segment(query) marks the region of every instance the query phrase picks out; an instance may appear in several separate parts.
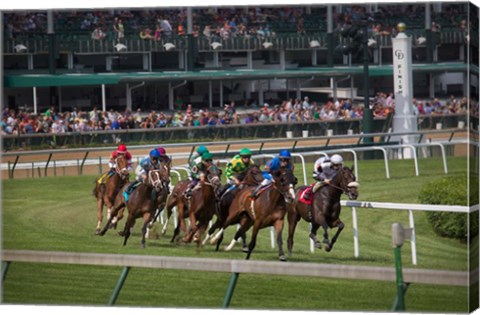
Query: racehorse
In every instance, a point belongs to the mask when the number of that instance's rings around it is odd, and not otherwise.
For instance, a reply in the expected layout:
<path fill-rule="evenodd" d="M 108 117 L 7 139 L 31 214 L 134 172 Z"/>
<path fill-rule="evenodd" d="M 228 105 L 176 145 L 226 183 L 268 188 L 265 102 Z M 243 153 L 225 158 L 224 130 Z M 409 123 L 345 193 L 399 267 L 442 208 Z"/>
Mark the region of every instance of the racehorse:
<path fill-rule="evenodd" d="M 137 218 L 143 218 L 142 235 L 141 246 L 145 248 L 145 237 L 148 225 L 154 216 L 159 200 L 165 199 L 168 192 L 170 179 L 168 166 L 162 164 L 159 169 L 150 170 L 147 175 L 147 179 L 145 183 L 140 185 L 132 191 L 127 201 L 126 202 L 123 193 L 117 195 L 113 209 L 112 215 L 113 214 L 120 209 L 126 206 L 128 210 L 128 215 L 123 232 L 119 232 L 120 235 L 125 237 L 123 245 L 125 246 L 130 235 L 133 227 Z M 100 235 L 104 235 L 107 230 L 111 220 L 110 219 L 100 233 Z M 122 192 L 128 188 L 128 184 L 122 188 Z"/>
<path fill-rule="evenodd" d="M 253 225 L 251 240 L 248 246 L 248 252 L 246 259 L 248 260 L 256 244 L 256 240 L 259 230 L 269 226 L 273 226 L 276 232 L 279 256 L 279 260 L 285 261 L 286 259 L 283 249 L 282 233 L 285 214 L 287 213 L 286 205 L 294 201 L 295 195 L 294 187 L 298 181 L 290 169 L 280 169 L 272 173 L 273 181 L 256 199 L 251 200 L 250 195 L 255 187 L 249 187 L 242 190 L 236 195 L 230 207 L 229 214 L 222 228 L 223 230 L 234 222 L 238 222 L 242 215 L 246 213 L 245 219 L 240 221 L 240 227 L 230 244 L 226 248 L 227 251 L 232 249 L 239 237 Z"/>
<path fill-rule="evenodd" d="M 225 221 L 228 216 L 230 206 L 236 194 L 242 189 L 246 187 L 257 186 L 260 184 L 263 179 L 262 173 L 260 169 L 257 165 L 251 165 L 247 170 L 239 186 L 232 190 L 228 190 L 220 197 L 221 199 L 219 203 L 219 211 L 217 214 L 217 218 L 214 224 L 210 227 L 204 240 L 202 244 L 205 244 L 211 237 L 216 229 L 220 228 L 224 225 Z M 218 237 L 211 239 L 211 244 L 217 244 L 216 251 L 218 251 L 220 245 L 223 239 L 223 230 Z M 241 235 L 243 243 L 243 247 L 247 252 L 247 247 L 245 234 Z M 240 223 L 238 222 L 233 222 L 232 224 Z"/>
<path fill-rule="evenodd" d="M 166 207 L 167 213 L 167 218 L 162 233 L 166 230 L 173 206 L 177 206 L 177 213 L 178 223 L 171 240 L 173 243 L 181 230 L 184 231 L 185 235 L 182 241 L 186 243 L 190 242 L 195 234 L 195 240 L 198 246 L 200 245 L 200 236 L 206 229 L 210 220 L 216 212 L 216 203 L 218 191 L 221 185 L 221 171 L 216 165 L 212 164 L 207 169 L 205 175 L 205 180 L 200 182 L 192 191 L 191 199 L 186 199 L 183 193 L 184 188 L 188 182 L 182 181 L 177 184 L 168 198 Z M 186 216 L 190 219 L 190 231 L 187 231 L 185 221 Z"/>
<path fill-rule="evenodd" d="M 311 205 L 302 201 L 306 189 L 312 189 L 311 186 L 304 186 L 297 188 L 296 197 L 293 204 L 288 207 L 288 211 L 289 233 L 287 243 L 289 255 L 293 254 L 292 253 L 294 233 L 297 223 L 302 218 L 306 221 L 312 223 L 310 237 L 314 242 L 317 249 L 322 247 L 321 242 L 317 240 L 316 233 L 320 225 L 324 230 L 324 242 L 326 252 L 330 252 L 344 227 L 344 223 L 340 219 L 341 206 L 340 203 L 341 196 L 344 192 L 348 196 L 350 200 L 355 200 L 358 196 L 358 190 L 359 185 L 353 172 L 354 168 L 342 167 L 327 185 L 327 182 L 316 191 L 310 199 Z M 337 227 L 336 233 L 330 241 L 327 230 L 329 228 L 333 229 Z"/>
<path fill-rule="evenodd" d="M 116 196 L 123 185 L 128 182 L 129 175 L 128 166 L 128 161 L 124 155 L 117 155 L 115 162 L 116 165 L 114 174 L 109 179 L 106 172 L 100 178 L 95 181 L 96 184 L 93 190 L 93 194 L 96 198 L 98 211 L 97 216 L 98 220 L 95 234 L 99 235 L 101 226 L 103 219 L 103 206 L 107 205 L 107 219 L 110 219 L 113 205 Z M 119 219 L 123 218 L 123 208 L 119 214 Z M 107 178 L 106 183 L 100 180 L 102 178 Z"/>

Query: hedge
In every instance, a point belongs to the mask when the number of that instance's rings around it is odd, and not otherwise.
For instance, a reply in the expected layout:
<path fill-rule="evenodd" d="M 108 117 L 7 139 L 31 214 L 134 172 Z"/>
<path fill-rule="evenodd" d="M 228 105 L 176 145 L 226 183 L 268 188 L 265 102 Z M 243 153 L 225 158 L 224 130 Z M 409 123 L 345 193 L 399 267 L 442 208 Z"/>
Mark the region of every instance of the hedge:
<path fill-rule="evenodd" d="M 467 176 L 456 177 L 450 176 L 425 184 L 421 189 L 418 197 L 421 203 L 426 204 L 471 206 L 479 203 L 478 190 L 478 177 L 473 173 L 470 177 L 470 191 L 467 187 Z M 446 212 L 427 212 L 427 217 L 432 226 L 434 231 L 440 236 L 458 239 L 462 241 L 467 241 L 470 229 L 470 239 L 478 235 L 478 211 L 470 214 L 470 222 L 467 214 Z"/>

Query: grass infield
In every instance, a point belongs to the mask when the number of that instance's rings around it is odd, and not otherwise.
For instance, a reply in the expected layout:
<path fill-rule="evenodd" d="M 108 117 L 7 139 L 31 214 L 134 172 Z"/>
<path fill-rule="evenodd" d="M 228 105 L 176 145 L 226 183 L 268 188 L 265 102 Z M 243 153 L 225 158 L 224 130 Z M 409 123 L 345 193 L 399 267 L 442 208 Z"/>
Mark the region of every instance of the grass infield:
<path fill-rule="evenodd" d="M 4 249 L 59 251 L 150 255 L 207 257 L 233 259 L 245 259 L 239 245 L 231 252 L 215 251 L 213 245 L 207 245 L 197 252 L 194 244 L 180 245 L 170 243 L 174 225 L 169 226 L 166 236 L 148 240 L 145 250 L 140 248 L 140 221 L 135 225 L 133 234 L 126 247 L 122 246 L 123 240 L 112 229 L 103 237 L 94 235 L 96 220 L 96 204 L 92 194 L 94 176 L 67 176 L 30 179 L 3 180 L 2 236 Z M 231 304 L 231 308 L 244 309 L 390 311 L 396 293 L 394 283 L 385 282 L 281 276 L 269 276 L 241 274 Z M 106 305 L 121 271 L 121 267 L 104 267 L 49 264 L 11 263 L 3 288 L 3 303 L 14 304 L 79 305 Z M 129 275 L 116 304 L 120 306 L 133 306 L 207 308 L 221 307 L 231 274 L 222 273 L 133 268 Z M 332 252 L 317 250 L 313 254 L 309 252 L 308 225 L 303 221 L 297 226 L 293 256 L 287 258 L 292 262 L 307 262 L 394 267 L 394 262 L 391 241 L 391 225 L 396 221 L 408 226 L 408 212 L 377 209 L 357 209 L 360 245 L 360 258 L 355 258 L 353 252 L 352 214 L 350 208 L 344 206 L 341 217 L 346 226 Z M 420 176 L 416 177 L 413 162 L 409 160 L 390 160 L 390 179 L 386 179 L 383 160 L 359 161 L 360 201 L 418 203 L 417 194 L 425 183 L 446 176 L 464 176 L 467 171 L 467 157 L 448 157 L 449 175 L 444 174 L 442 160 L 433 158 L 419 160 Z M 435 235 L 426 219 L 425 212 L 415 212 L 418 266 L 411 265 L 410 244 L 403 245 L 403 267 L 412 268 L 467 271 L 468 244 Z M 468 288 L 412 284 L 408 290 L 406 298 L 407 310 L 413 312 L 468 312 Z M 269 228 L 260 232 L 251 260 L 277 260 L 277 250 L 270 247 Z M 228 244 L 236 229 L 232 226 L 226 231 L 224 245 Z M 303 183 L 300 165 L 296 165 L 299 183 Z M 288 227 L 286 222 L 283 233 L 285 250 Z M 123 228 L 124 219 L 119 224 L 119 229 Z M 349 166 L 353 161 L 345 161 Z M 157 225 L 157 233 L 162 229 Z"/>

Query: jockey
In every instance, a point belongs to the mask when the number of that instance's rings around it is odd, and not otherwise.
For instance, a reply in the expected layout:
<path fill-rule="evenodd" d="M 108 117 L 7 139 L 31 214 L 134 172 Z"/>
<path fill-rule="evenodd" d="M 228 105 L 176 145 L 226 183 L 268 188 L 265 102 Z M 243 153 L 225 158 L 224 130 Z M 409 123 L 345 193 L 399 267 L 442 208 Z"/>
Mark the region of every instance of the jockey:
<path fill-rule="evenodd" d="M 123 155 L 126 157 L 127 161 L 127 168 L 129 172 L 132 168 L 132 155 L 129 153 L 125 144 L 120 144 L 116 150 L 111 153 L 111 156 L 108 164 L 110 168 L 110 170 L 108 174 L 110 178 L 115 172 L 116 164 L 116 159 L 119 155 Z"/>
<path fill-rule="evenodd" d="M 258 194 L 261 189 L 267 186 L 273 182 L 272 172 L 279 170 L 282 168 L 285 169 L 294 170 L 294 166 L 291 162 L 291 153 L 287 150 L 281 150 L 278 156 L 270 160 L 266 163 L 264 171 L 262 173 L 264 180 L 259 184 L 251 194 L 250 197 L 254 199 L 258 197 Z"/>
<path fill-rule="evenodd" d="M 311 194 L 318 190 L 322 186 L 329 183 L 336 174 L 341 168 L 343 165 L 343 158 L 337 154 L 333 154 L 330 158 L 326 157 L 322 157 L 316 160 L 314 167 L 313 177 L 317 182 L 311 190 L 303 197 L 307 200 L 310 200 Z"/>
<path fill-rule="evenodd" d="M 191 159 L 189 161 L 189 165 L 191 165 L 193 163 L 197 164 L 201 162 L 201 158 L 204 152 L 209 152 L 209 150 L 204 146 L 202 145 L 198 147 L 196 151 L 196 154 L 192 155 Z"/>
<path fill-rule="evenodd" d="M 156 149 L 159 152 L 160 156 L 159 160 L 160 162 L 161 163 L 168 164 L 171 160 L 166 153 L 166 150 L 162 147 L 160 147 Z"/>
<path fill-rule="evenodd" d="M 187 199 L 190 199 L 192 192 L 199 182 L 205 180 L 205 174 L 209 166 L 212 164 L 213 156 L 210 152 L 207 151 L 202 154 L 198 163 L 194 162 L 199 160 L 198 158 L 192 161 L 192 163 L 190 166 L 190 176 L 192 180 L 190 184 L 185 191 L 184 194 Z"/>
<path fill-rule="evenodd" d="M 131 183 L 125 191 L 125 192 L 128 196 L 139 183 L 144 183 L 147 178 L 148 171 L 155 169 L 159 169 L 160 165 L 159 161 L 160 157 L 160 154 L 156 148 L 150 151 L 149 155 L 142 159 L 138 165 L 135 171 L 136 177 L 135 181 Z"/>
<path fill-rule="evenodd" d="M 219 195 L 223 196 L 227 190 L 230 191 L 236 188 L 241 182 L 247 170 L 250 166 L 254 165 L 254 161 L 251 158 L 252 153 L 250 149 L 244 148 L 240 150 L 239 154 L 235 155 L 232 159 L 227 165 L 226 174 L 227 182 L 222 190 Z"/>

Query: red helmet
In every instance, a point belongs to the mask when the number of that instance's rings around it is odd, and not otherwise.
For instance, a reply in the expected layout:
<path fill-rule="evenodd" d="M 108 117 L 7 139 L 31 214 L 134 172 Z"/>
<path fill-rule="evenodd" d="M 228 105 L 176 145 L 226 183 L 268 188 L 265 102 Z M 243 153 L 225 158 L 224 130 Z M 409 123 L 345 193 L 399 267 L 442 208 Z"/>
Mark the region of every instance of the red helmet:
<path fill-rule="evenodd" d="M 127 152 L 127 148 L 125 144 L 120 144 L 117 149 L 117 152 L 121 153 L 125 153 Z"/>
<path fill-rule="evenodd" d="M 159 155 L 164 156 L 166 155 L 166 151 L 163 147 L 159 147 L 158 149 L 157 147 L 157 151 L 161 154 Z"/>

